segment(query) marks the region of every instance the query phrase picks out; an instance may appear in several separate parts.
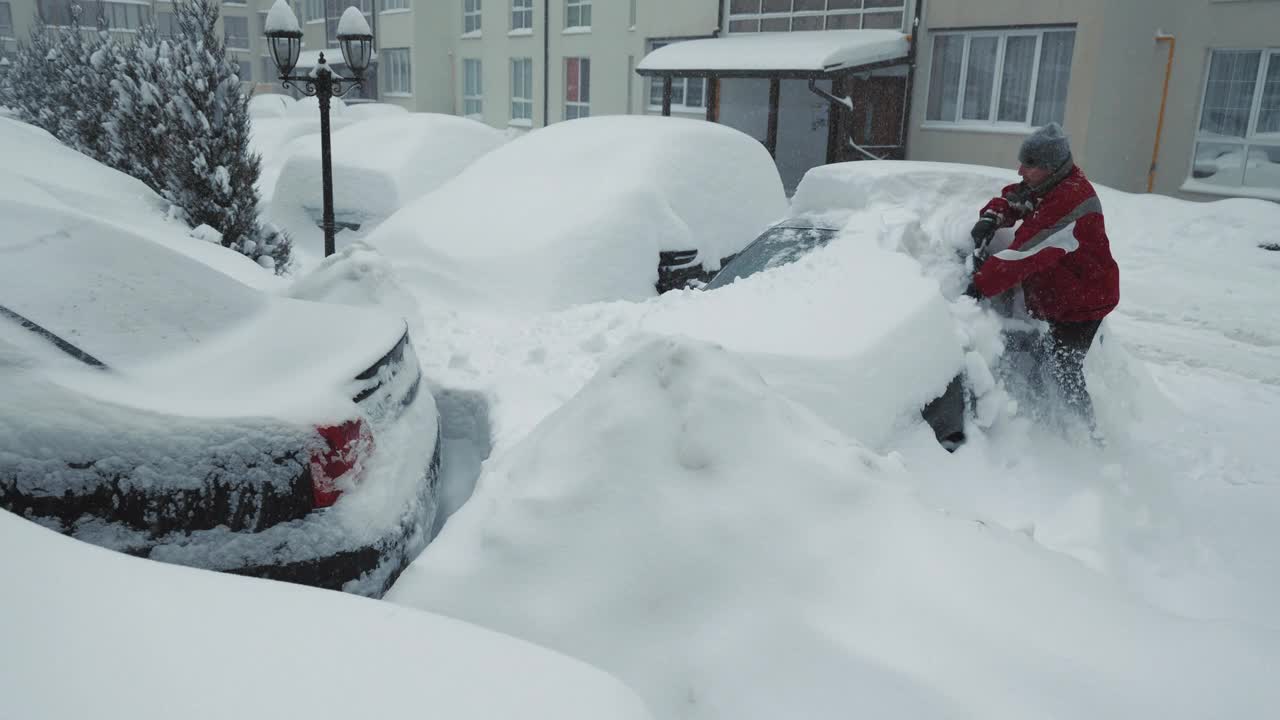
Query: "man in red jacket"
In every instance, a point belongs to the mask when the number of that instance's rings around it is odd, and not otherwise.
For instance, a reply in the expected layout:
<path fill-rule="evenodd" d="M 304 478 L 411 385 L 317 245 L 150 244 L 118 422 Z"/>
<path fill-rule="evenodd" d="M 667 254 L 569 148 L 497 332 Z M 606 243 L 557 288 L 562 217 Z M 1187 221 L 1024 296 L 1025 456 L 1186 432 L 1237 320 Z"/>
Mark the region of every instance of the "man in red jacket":
<path fill-rule="evenodd" d="M 967 294 L 976 298 L 994 296 L 1021 285 L 1029 313 L 1050 326 L 1040 358 L 1046 363 L 1066 402 L 1094 430 L 1093 411 L 1083 372 L 1083 362 L 1103 318 L 1119 303 L 1119 269 L 1111 255 L 1100 202 L 1092 185 L 1074 163 L 1066 135 L 1057 123 L 1051 123 L 1028 137 L 1019 151 L 1019 173 L 1024 182 L 1003 188 L 1001 196 L 993 199 L 981 210 L 981 219 L 972 231 L 977 248 L 976 272 Z M 1013 226 L 1021 221 L 1010 247 L 987 257 L 986 246 L 997 228 Z"/>

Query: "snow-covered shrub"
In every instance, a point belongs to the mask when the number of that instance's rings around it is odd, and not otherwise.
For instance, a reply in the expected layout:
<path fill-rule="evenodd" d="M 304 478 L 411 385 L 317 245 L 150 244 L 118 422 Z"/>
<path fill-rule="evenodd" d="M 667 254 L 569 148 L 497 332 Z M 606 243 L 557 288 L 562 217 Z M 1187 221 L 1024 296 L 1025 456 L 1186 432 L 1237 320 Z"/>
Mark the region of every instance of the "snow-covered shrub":
<path fill-rule="evenodd" d="M 222 232 L 224 245 L 282 273 L 288 264 L 292 248 L 287 235 L 259 225 L 257 217 L 259 195 L 255 186 L 260 173 L 260 158 L 250 150 L 249 97 L 242 89 L 237 66 L 227 55 L 218 26 L 219 6 L 211 0 L 191 0 L 173 5 L 180 33 L 172 49 L 172 73 L 165 74 L 168 95 L 165 111 L 172 156 L 167 164 L 166 197 L 184 210 L 191 225 L 207 224 Z"/>

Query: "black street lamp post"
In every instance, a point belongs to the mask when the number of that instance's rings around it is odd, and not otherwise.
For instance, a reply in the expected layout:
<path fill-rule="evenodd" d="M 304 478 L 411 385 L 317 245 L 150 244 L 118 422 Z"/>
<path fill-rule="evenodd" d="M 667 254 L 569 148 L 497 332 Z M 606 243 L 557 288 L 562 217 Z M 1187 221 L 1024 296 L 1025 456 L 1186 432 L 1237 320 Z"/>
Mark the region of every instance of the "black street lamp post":
<path fill-rule="evenodd" d="M 266 34 L 273 59 L 279 71 L 279 77 L 284 87 L 292 87 L 306 95 L 316 97 L 320 106 L 321 122 L 324 253 L 326 257 L 335 253 L 335 225 L 333 203 L 330 125 L 330 101 L 332 97 L 341 97 L 362 84 L 372 56 L 373 37 L 363 16 L 356 7 L 348 7 L 340 20 L 337 36 L 344 59 L 354 77 L 346 78 L 335 73 L 326 62 L 323 52 L 319 54 L 317 65 L 307 75 L 291 75 L 299 60 L 302 34 L 296 17 L 285 0 L 276 0 L 268 15 Z"/>

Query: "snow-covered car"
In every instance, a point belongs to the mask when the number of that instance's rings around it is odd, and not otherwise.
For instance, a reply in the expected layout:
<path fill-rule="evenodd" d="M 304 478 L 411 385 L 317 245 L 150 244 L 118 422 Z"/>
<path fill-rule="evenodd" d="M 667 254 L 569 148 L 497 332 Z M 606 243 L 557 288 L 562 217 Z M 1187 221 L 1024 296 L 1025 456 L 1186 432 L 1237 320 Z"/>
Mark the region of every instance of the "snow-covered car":
<path fill-rule="evenodd" d="M 71 204 L 78 199 L 59 195 L 7 171 L 0 174 L 0 211 L 6 230 L 0 237 L 0 481 L 0 507 L 92 543 L 157 560 L 379 595 L 426 542 L 436 509 L 435 487 L 439 458 L 438 417 L 432 396 L 421 388 L 421 371 L 402 320 L 362 309 L 270 296 L 151 239 Z"/>
<path fill-rule="evenodd" d="M 761 144 L 740 131 L 713 123 L 661 117 L 616 116 L 572 120 L 528 133 L 485 155 L 448 183 L 398 212 L 370 234 L 367 242 L 394 261 L 401 276 L 417 287 L 436 288 L 456 302 L 489 303 L 510 308 L 549 309 L 599 301 L 644 299 L 693 279 L 708 277 L 728 257 L 745 247 L 763 228 L 786 215 L 786 198 L 775 164 Z"/>
<path fill-rule="evenodd" d="M 354 230 L 375 226 L 403 207 L 445 183 L 477 159 L 501 145 L 505 139 L 500 132 L 480 122 L 450 115 L 406 112 L 396 106 L 370 105 L 348 107 L 342 116 L 346 126 L 332 133 L 333 197 L 335 218 L 342 226 Z M 319 225 L 322 215 L 322 181 L 321 148 L 317 137 L 305 137 L 290 142 L 284 150 L 286 157 L 274 177 L 273 190 L 268 194 L 271 220 L 288 229 Z"/>
<path fill-rule="evenodd" d="M 705 286 L 706 291 L 714 291 L 760 273 L 796 262 L 807 255 L 828 245 L 842 233 L 843 223 L 848 220 L 847 213 L 828 213 L 790 218 L 773 225 L 723 267 Z M 958 447 L 965 441 L 965 398 L 962 372 L 957 371 L 950 381 L 936 388 L 937 395 L 930 391 L 929 396 L 919 409 L 922 417 L 931 427 L 938 442 L 950 451 Z M 845 363 L 848 359 L 837 356 L 830 359 L 837 363 Z M 883 312 L 882 308 L 864 308 L 868 311 Z M 767 332 L 768 328 L 762 323 L 760 331 Z M 875 362 L 871 358 L 862 362 Z"/>
<path fill-rule="evenodd" d="M 770 384 L 814 410 L 836 427 L 875 447 L 902 441 L 904 431 L 923 419 L 940 445 L 952 450 L 964 441 L 967 397 L 980 405 L 990 376 L 974 344 L 986 345 L 986 338 L 967 337 L 954 313 L 964 311 L 947 301 L 963 288 L 962 250 L 973 247 L 968 233 L 975 212 L 1012 174 L 1000 170 L 908 162 L 854 162 L 817 167 L 807 173 L 792 200 L 792 217 L 772 225 L 706 284 L 707 291 L 659 308 L 644 320 L 645 329 L 706 339 L 748 357 Z"/>

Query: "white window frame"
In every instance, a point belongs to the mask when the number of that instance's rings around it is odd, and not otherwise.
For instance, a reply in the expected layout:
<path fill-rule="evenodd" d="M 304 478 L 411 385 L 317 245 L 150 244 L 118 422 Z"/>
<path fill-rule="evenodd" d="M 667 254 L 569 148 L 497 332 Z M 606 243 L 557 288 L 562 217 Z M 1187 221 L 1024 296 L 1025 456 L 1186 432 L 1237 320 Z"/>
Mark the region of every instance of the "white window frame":
<path fill-rule="evenodd" d="M 391 13 L 403 11 L 407 11 L 411 9 L 410 0 L 381 0 L 381 8 L 379 13 Z"/>
<path fill-rule="evenodd" d="M 732 0 L 723 0 L 724 4 L 725 30 L 726 34 L 751 34 L 761 32 L 778 32 L 773 30 L 732 30 L 733 23 L 757 21 L 757 29 L 764 21 L 771 20 L 788 19 L 787 31 L 794 31 L 794 19 L 799 18 L 823 18 L 822 26 L 814 29 L 819 30 L 826 29 L 826 18 L 836 16 L 855 16 L 859 18 L 857 27 L 848 29 L 861 29 L 864 25 L 864 16 L 898 12 L 902 14 L 902 25 L 906 24 L 910 4 L 909 0 L 902 0 L 898 5 L 879 7 L 851 9 L 847 8 L 829 8 L 829 1 L 823 10 L 795 10 L 792 0 L 792 10 L 787 11 L 734 13 L 731 8 Z"/>
<path fill-rule="evenodd" d="M 1192 146 L 1187 182 L 1196 186 L 1193 190 L 1217 191 L 1224 194 L 1259 192 L 1272 199 L 1280 200 L 1280 188 L 1245 184 L 1249 152 L 1255 147 L 1280 147 L 1280 132 L 1264 134 L 1257 133 L 1257 124 L 1260 119 L 1264 85 L 1271 63 L 1280 63 L 1280 47 L 1253 47 L 1249 48 L 1210 48 L 1202 82 L 1200 101 L 1197 108 L 1195 136 Z M 1244 137 L 1218 135 L 1202 131 L 1204 107 L 1206 101 L 1211 67 L 1214 55 L 1219 50 L 1226 52 L 1257 52 L 1261 53 Z M 1223 145 L 1241 146 L 1244 160 L 1241 164 L 1240 173 L 1237 183 L 1230 185 L 1208 181 L 1194 176 L 1198 147 L 1202 142 Z"/>
<path fill-rule="evenodd" d="M 1024 132 L 1032 129 L 1044 37 L 1045 33 L 1068 32 L 1076 33 L 1073 43 L 1073 66 L 1075 61 L 1074 44 L 1079 37 L 1078 30 L 1075 26 L 1052 26 L 1045 27 L 965 31 L 940 31 L 931 33 L 930 48 L 929 76 L 926 85 L 925 118 L 921 127 L 928 129 L 959 128 L 990 128 Z M 1034 34 L 1036 41 L 1028 95 L 1026 115 L 1023 121 L 1003 121 L 998 119 L 1000 95 L 1004 77 L 1004 63 L 1008 37 L 1026 37 Z M 946 36 L 963 36 L 964 40 L 954 119 L 929 119 L 927 99 L 933 87 L 932 75 L 934 39 Z M 996 38 L 998 41 L 991 95 L 988 99 L 988 113 L 986 119 L 963 119 L 964 100 L 967 87 L 971 42 L 976 38 Z"/>
<path fill-rule="evenodd" d="M 564 26 L 566 30 L 589 30 L 592 26 L 592 0 L 565 0 L 565 24 Z M 570 9 L 577 9 L 579 18 L 577 23 L 570 23 Z M 586 17 L 586 23 L 581 22 L 584 14 Z"/>
<path fill-rule="evenodd" d="M 222 19 L 224 32 L 223 35 L 225 49 L 235 51 L 249 51 L 251 46 L 250 35 L 250 25 L 247 17 L 241 16 L 230 16 L 224 15 Z M 243 45 L 232 45 L 232 36 L 229 30 L 228 26 L 232 21 L 244 23 L 244 32 L 243 36 L 234 36 L 238 40 L 243 41 Z"/>
<path fill-rule="evenodd" d="M 591 59 L 587 57 L 565 57 L 564 71 L 563 116 L 565 120 L 569 119 L 569 108 L 576 108 L 575 118 L 590 117 L 590 85 Z M 568 95 L 568 82 L 569 66 L 571 62 L 579 62 L 579 101 L 570 101 Z M 582 83 L 582 63 L 586 64 L 587 83 Z M 584 86 L 586 90 L 586 101 L 581 100 Z"/>
<path fill-rule="evenodd" d="M 412 57 L 410 48 L 385 48 L 379 50 L 378 55 L 379 72 L 381 79 L 382 95 L 390 97 L 412 97 Z"/>
<path fill-rule="evenodd" d="M 482 32 L 482 0 L 462 0 L 463 4 L 463 35 L 470 37 L 480 36 Z"/>
<path fill-rule="evenodd" d="M 534 0 L 511 0 L 510 5 L 510 30 L 513 32 L 527 32 L 532 33 L 533 27 L 533 18 Z"/>
<path fill-rule="evenodd" d="M 510 123 L 515 125 L 532 126 L 534 110 L 533 67 L 533 58 L 512 58 L 510 62 L 511 92 Z M 522 74 L 522 70 L 527 70 L 527 82 L 522 81 L 518 82 Z M 526 85 L 523 89 L 526 94 L 522 95 L 518 93 L 521 85 Z"/>
<path fill-rule="evenodd" d="M 691 78 L 687 77 L 672 77 L 673 98 L 676 93 L 676 87 L 682 88 L 681 93 L 682 102 L 678 103 L 672 101 L 671 112 L 705 114 L 707 107 L 709 78 L 693 78 L 702 80 L 702 105 L 688 105 L 688 82 Z M 646 103 L 649 111 L 661 111 L 662 107 L 661 99 L 656 104 L 653 100 L 656 92 L 655 88 L 661 88 L 663 84 L 663 78 L 653 77 L 648 79 L 649 85 Z M 679 41 L 651 41 L 649 47 L 650 52 Z"/>
<path fill-rule="evenodd" d="M 483 75 L 483 64 L 480 58 L 467 58 L 462 61 L 463 82 L 461 83 L 463 90 L 462 116 L 477 119 L 482 118 L 484 110 Z"/>

